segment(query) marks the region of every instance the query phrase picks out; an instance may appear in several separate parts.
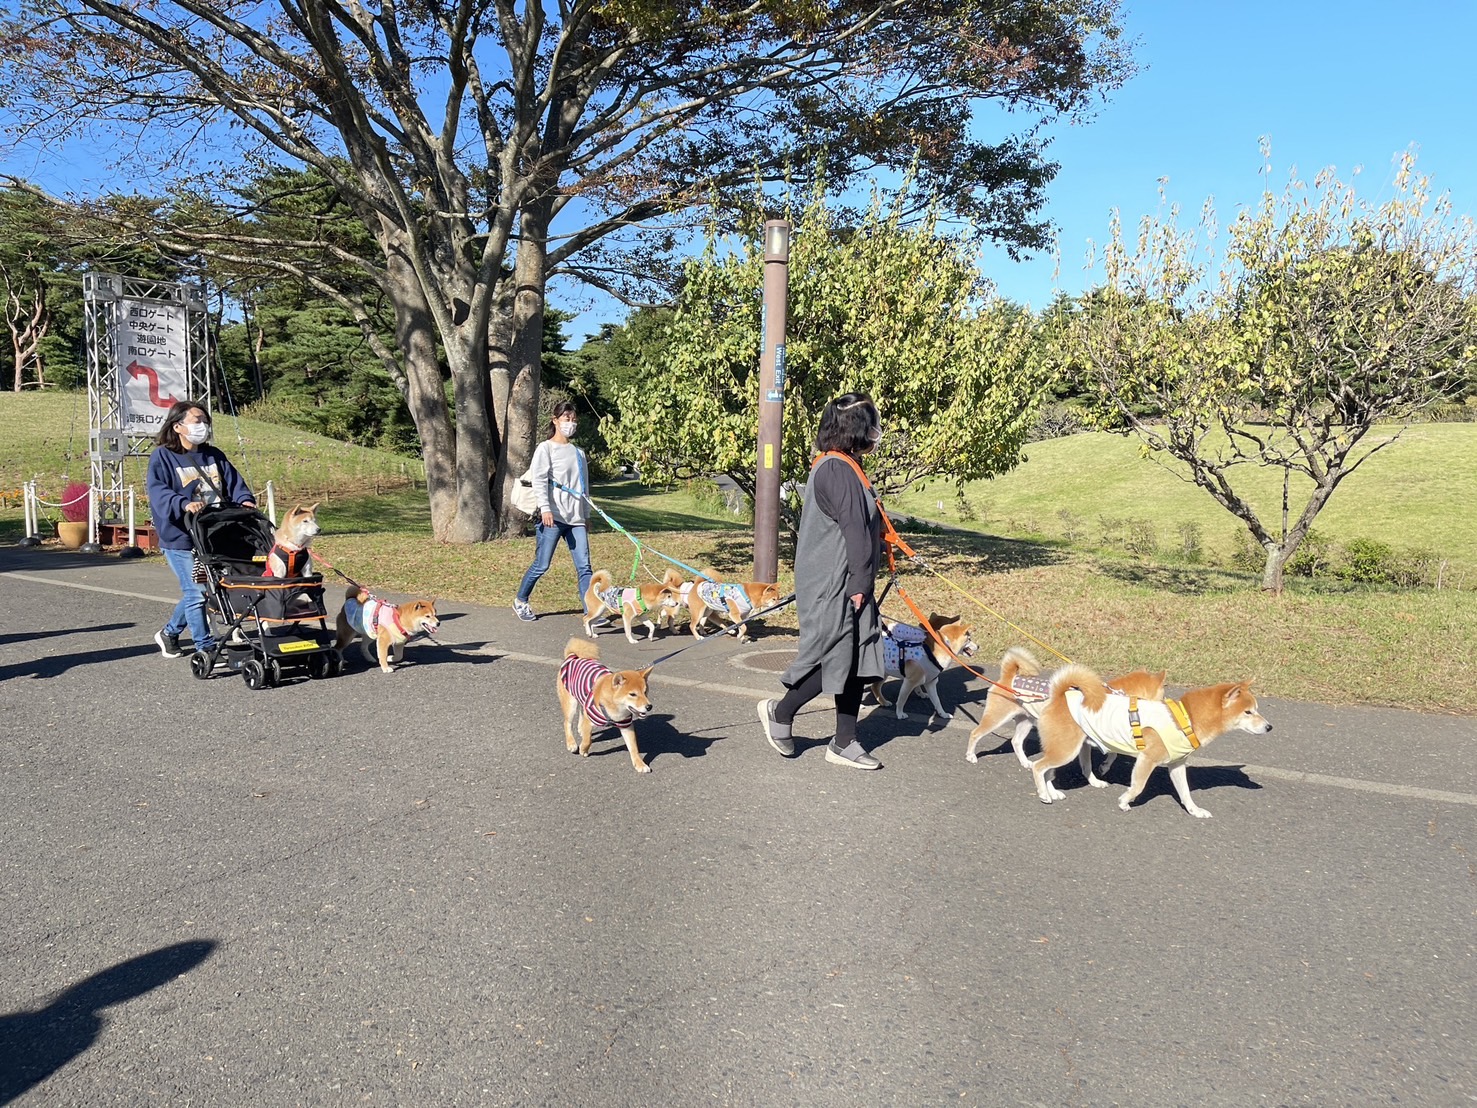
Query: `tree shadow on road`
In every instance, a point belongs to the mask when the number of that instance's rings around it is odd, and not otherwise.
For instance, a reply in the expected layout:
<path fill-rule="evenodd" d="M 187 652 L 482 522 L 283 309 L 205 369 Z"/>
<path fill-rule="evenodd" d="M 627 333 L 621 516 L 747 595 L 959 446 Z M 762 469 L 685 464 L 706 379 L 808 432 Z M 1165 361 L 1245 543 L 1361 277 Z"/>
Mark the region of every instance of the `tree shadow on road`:
<path fill-rule="evenodd" d="M 43 639 L 77 634 L 130 629 L 139 626 L 131 621 L 78 628 L 60 629 L 0 635 L 0 646 L 35 641 Z"/>
<path fill-rule="evenodd" d="M 126 646 L 41 657 L 28 661 L 0 667 L 0 681 L 21 677 L 44 678 L 56 677 L 78 667 L 99 664 L 158 653 L 158 648 L 151 643 Z"/>
<path fill-rule="evenodd" d="M 42 1082 L 94 1044 L 107 1023 L 102 1010 L 136 998 L 184 974 L 201 964 L 218 946 L 214 941 L 190 941 L 162 948 L 110 967 L 65 990 L 44 1008 L 0 1016 L 0 1105 L 8 1104 Z"/>

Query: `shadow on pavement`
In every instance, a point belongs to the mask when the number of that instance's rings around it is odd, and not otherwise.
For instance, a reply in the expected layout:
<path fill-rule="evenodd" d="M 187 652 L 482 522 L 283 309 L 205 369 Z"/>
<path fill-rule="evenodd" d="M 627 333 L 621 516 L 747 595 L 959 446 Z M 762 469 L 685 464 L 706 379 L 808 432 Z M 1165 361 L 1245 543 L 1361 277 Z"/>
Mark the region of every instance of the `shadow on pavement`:
<path fill-rule="evenodd" d="M 42 657 L 29 661 L 0 667 L 0 681 L 19 677 L 52 678 L 78 667 L 115 661 L 158 653 L 158 648 L 151 643 Z"/>
<path fill-rule="evenodd" d="M 92 632 L 122 630 L 136 627 L 139 625 L 130 621 L 79 628 L 64 629 L 0 635 L 0 647 L 19 642 L 30 642 L 42 639 Z"/>
<path fill-rule="evenodd" d="M 192 941 L 165 947 L 115 965 L 67 989 L 44 1008 L 0 1016 L 0 1104 L 8 1104 L 90 1048 L 106 1024 L 101 1010 L 135 998 L 185 974 L 202 963 L 218 945 L 212 941 Z"/>

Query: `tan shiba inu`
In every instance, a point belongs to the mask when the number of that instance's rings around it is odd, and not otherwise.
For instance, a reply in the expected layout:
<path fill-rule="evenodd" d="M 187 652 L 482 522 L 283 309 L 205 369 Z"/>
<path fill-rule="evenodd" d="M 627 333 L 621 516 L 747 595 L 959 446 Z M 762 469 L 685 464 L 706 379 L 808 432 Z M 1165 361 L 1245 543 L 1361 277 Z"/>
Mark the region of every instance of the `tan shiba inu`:
<path fill-rule="evenodd" d="M 434 600 L 413 600 L 397 605 L 379 600 L 358 586 L 351 586 L 346 593 L 344 606 L 338 615 L 336 647 L 342 652 L 355 638 L 359 639 L 366 660 L 377 661 L 383 674 L 393 672 L 392 663 L 399 664 L 403 661 L 405 645 L 409 639 L 422 632 L 434 635 L 440 627 Z"/>
<path fill-rule="evenodd" d="M 663 583 L 646 583 L 626 587 L 614 586 L 611 574 L 603 569 L 594 573 L 584 598 L 586 616 L 584 622 L 586 635 L 594 636 L 594 621 L 607 614 L 620 614 L 628 641 L 638 643 L 633 630 L 633 623 L 642 622 L 648 630 L 648 641 L 654 638 L 660 622 L 671 618 L 680 606 L 676 587 Z"/>
<path fill-rule="evenodd" d="M 966 757 L 972 764 L 978 761 L 977 749 L 985 736 L 1013 720 L 1017 721 L 1011 740 L 1012 747 L 1021 766 L 1029 770 L 1031 763 L 1024 752 L 1024 740 L 1033 727 L 1049 696 L 1051 674 L 1043 674 L 1037 660 L 1024 648 L 1014 647 L 1007 650 L 1000 664 L 1000 684 L 1010 688 L 1012 696 L 994 684 L 989 688 L 981 720 L 971 732 Z M 1109 687 L 1123 693 L 1154 700 L 1163 699 L 1167 673 L 1140 670 L 1109 680 Z M 1084 744 L 1079 756 L 1083 774 L 1092 787 L 1102 788 L 1108 785 L 1093 772 L 1090 748 Z M 1108 772 L 1116 755 L 1108 754 L 1101 771 Z"/>
<path fill-rule="evenodd" d="M 1030 764 L 1039 799 L 1048 804 L 1063 795 L 1050 784 L 1049 772 L 1076 756 L 1087 738 L 1105 750 L 1135 757 L 1130 787 L 1119 798 L 1119 808 L 1126 811 L 1140 794 L 1154 768 L 1165 765 L 1176 793 L 1190 815 L 1207 819 L 1212 814 L 1194 803 L 1188 784 L 1186 762 L 1190 753 L 1232 729 L 1260 735 L 1272 731 L 1272 725 L 1259 713 L 1257 701 L 1250 691 L 1250 682 L 1230 682 L 1191 690 L 1177 700 L 1139 699 L 1110 689 L 1099 676 L 1084 667 L 1069 665 L 1052 676 L 1049 698 L 1037 723 L 1043 750 Z"/>
<path fill-rule="evenodd" d="M 955 663 L 956 657 L 973 657 L 977 648 L 972 638 L 972 627 L 959 622 L 960 617 L 931 614 L 926 624 L 933 628 L 948 646 L 947 651 L 923 628 L 883 619 L 884 641 L 884 658 L 888 677 L 902 677 L 902 683 L 896 702 L 896 718 L 907 718 L 906 701 L 920 685 L 928 696 L 938 717 L 945 720 L 953 718 L 943 707 L 938 695 L 937 682 L 941 673 Z M 872 684 L 872 692 L 883 708 L 889 704 L 882 692 L 882 679 Z"/>
<path fill-rule="evenodd" d="M 263 576 L 283 578 L 309 576 L 313 571 L 309 547 L 313 537 L 321 532 L 316 516 L 318 503 L 307 506 L 296 505 L 286 513 L 273 533 L 273 544 L 266 557 Z"/>
<path fill-rule="evenodd" d="M 703 628 L 710 619 L 720 626 L 726 623 L 730 633 L 734 633 L 740 642 L 749 642 L 746 619 L 755 611 L 776 604 L 781 599 L 778 584 L 758 582 L 730 582 L 708 579 L 685 583 L 679 589 L 679 605 L 688 608 L 690 629 L 694 637 L 701 637 Z"/>
<path fill-rule="evenodd" d="M 612 727 L 618 728 L 623 738 L 634 769 L 639 773 L 651 773 L 638 748 L 633 722 L 651 714 L 653 707 L 648 695 L 648 683 L 651 667 L 641 670 L 612 671 L 600 662 L 598 645 L 576 636 L 566 644 L 563 663 L 559 669 L 556 686 L 564 722 L 566 750 L 587 757 L 595 732 Z"/>

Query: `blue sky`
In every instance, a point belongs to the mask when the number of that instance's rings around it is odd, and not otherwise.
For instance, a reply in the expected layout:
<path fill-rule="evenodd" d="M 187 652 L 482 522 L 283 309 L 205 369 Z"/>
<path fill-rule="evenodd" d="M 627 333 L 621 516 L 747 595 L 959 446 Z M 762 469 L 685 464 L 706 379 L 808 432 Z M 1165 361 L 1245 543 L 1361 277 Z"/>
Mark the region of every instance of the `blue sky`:
<path fill-rule="evenodd" d="M 1130 0 L 1125 19 L 1142 72 L 1115 94 L 1090 124 L 1056 128 L 1050 156 L 1062 164 L 1045 211 L 1059 228 L 1060 272 L 1054 282 L 1052 257 L 1014 264 L 1001 250 L 988 265 L 1002 295 L 1042 308 L 1057 286 L 1075 294 L 1097 281 L 1081 269 L 1088 239 L 1107 240 L 1110 209 L 1120 209 L 1126 230 L 1159 208 L 1158 178 L 1167 177 L 1167 199 L 1180 205 L 1183 222 L 1193 222 L 1207 197 L 1214 197 L 1222 226 L 1239 207 L 1257 201 L 1263 185 L 1259 137 L 1268 136 L 1277 192 L 1293 167 L 1308 181 L 1323 167 L 1334 165 L 1344 177 L 1360 165 L 1359 195 L 1373 200 L 1389 194 L 1394 159 L 1412 145 L 1436 192 L 1449 191 L 1457 212 L 1477 215 L 1477 3 L 1472 0 L 1408 0 L 1403 5 L 1369 0 L 1206 3 L 1195 0 Z"/>
<path fill-rule="evenodd" d="M 1058 288 L 1076 294 L 1096 281 L 1081 268 L 1088 239 L 1106 239 L 1111 209 L 1120 209 L 1126 228 L 1159 208 L 1158 180 L 1165 176 L 1168 197 L 1192 220 L 1212 195 L 1223 225 L 1239 206 L 1255 202 L 1263 185 L 1259 138 L 1270 139 L 1276 188 L 1294 165 L 1306 180 L 1330 164 L 1345 175 L 1361 165 L 1360 194 L 1373 200 L 1388 192 L 1394 158 L 1413 145 L 1437 192 L 1449 191 L 1458 212 L 1477 213 L 1477 0 L 1411 0 L 1399 5 L 1371 0 L 1287 0 L 1282 1 L 1129 0 L 1124 19 L 1141 71 L 1085 124 L 1055 127 L 1049 156 L 1062 166 L 1049 191 L 1045 215 L 1059 227 L 1060 263 L 1047 254 L 1017 264 L 1002 251 L 990 253 L 986 267 L 1003 296 L 1040 308 Z M 29 144 L 0 151 L 0 166 L 60 191 L 94 191 L 109 177 L 103 139 L 84 153 L 77 147 L 46 150 Z M 566 329 L 575 345 L 606 321 L 624 318 L 623 306 L 555 288 L 555 304 L 582 312 Z"/>

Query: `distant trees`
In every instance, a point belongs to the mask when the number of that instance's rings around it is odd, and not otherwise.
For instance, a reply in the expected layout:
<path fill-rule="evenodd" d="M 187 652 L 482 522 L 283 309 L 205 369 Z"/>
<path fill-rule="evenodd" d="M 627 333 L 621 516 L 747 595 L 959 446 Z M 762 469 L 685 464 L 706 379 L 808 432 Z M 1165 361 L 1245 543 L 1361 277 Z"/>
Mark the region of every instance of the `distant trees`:
<path fill-rule="evenodd" d="M 1142 221 L 1136 244 L 1129 243 L 1115 220 L 1105 254 L 1107 284 L 1078 300 L 1054 332 L 1057 369 L 1089 383 L 1088 407 L 1101 426 L 1125 430 L 1241 520 L 1266 556 L 1262 587 L 1280 592 L 1284 567 L 1338 487 L 1369 457 L 1398 439 L 1401 426 L 1425 406 L 1467 390 L 1477 355 L 1477 243 L 1470 220 L 1456 218 L 1445 198 L 1434 199 L 1408 156 L 1402 161 L 1391 198 L 1378 206 L 1360 200 L 1352 187 L 1325 171 L 1309 187 L 1294 176 L 1280 197 L 1266 190 L 1258 207 L 1240 213 L 1229 227 L 1224 255 L 1217 262 L 1197 236 L 1176 226 L 1176 212 Z M 1281 505 L 1253 504 L 1237 476 L 1248 466 L 1281 468 L 1284 478 Z M 1207 206 L 1201 230 L 1212 230 L 1213 214 Z"/>

